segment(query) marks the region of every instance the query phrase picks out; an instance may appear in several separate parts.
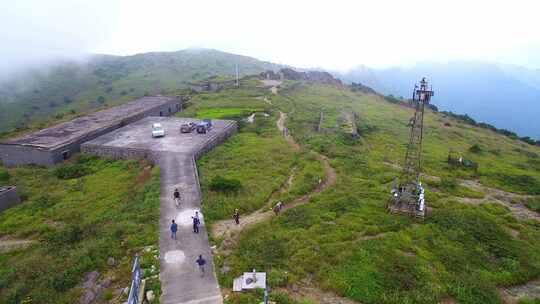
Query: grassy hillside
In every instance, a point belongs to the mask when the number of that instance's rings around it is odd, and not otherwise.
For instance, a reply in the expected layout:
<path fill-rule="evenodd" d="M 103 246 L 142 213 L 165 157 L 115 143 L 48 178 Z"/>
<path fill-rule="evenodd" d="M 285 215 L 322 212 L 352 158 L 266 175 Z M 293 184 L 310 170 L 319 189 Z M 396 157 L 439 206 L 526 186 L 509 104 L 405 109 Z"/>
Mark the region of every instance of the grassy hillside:
<path fill-rule="evenodd" d="M 108 161 L 80 155 L 76 160 L 50 169 L 27 167 L 5 170 L 0 168 L 4 178 L 0 183 L 16 184 L 24 203 L 0 213 L 0 282 L 0 303 L 12 304 L 25 303 L 77 303 L 83 291 L 80 287 L 85 275 L 92 271 L 100 271 L 99 280 L 110 279 L 110 283 L 95 303 L 105 303 L 119 296 L 115 291 L 129 285 L 132 259 L 136 252 L 140 252 L 144 246 L 158 245 L 159 193 L 159 171 L 145 164 L 132 161 Z M 150 264 L 159 264 L 151 255 L 143 258 L 143 267 L 148 268 Z M 26 242 L 25 248 L 9 248 L 12 241 Z M 154 279 L 150 284 L 159 295 L 159 286 Z M 107 265 L 110 258 L 116 259 L 114 265 Z"/>
<path fill-rule="evenodd" d="M 456 301 L 460 303 L 501 303 L 498 287 L 523 283 L 540 276 L 540 223 L 532 217 L 516 217 L 527 199 L 533 207 L 540 196 L 540 171 L 537 167 L 540 149 L 484 129 L 476 128 L 439 113 L 428 112 L 426 118 L 426 139 L 424 150 L 429 216 L 423 224 L 405 217 L 387 214 L 385 207 L 392 181 L 399 173 L 399 165 L 404 155 L 411 109 L 392 104 L 378 97 L 333 87 L 293 82 L 282 84 L 278 95 L 262 92 L 253 95 L 253 101 L 225 97 L 239 92 L 221 91 L 219 96 L 201 96 L 193 113 L 203 112 L 213 98 L 222 99 L 227 108 L 250 108 L 264 106 L 258 101 L 268 99 L 266 110 L 272 112 L 279 110 L 289 113 L 288 126 L 295 139 L 306 149 L 319 152 L 327 156 L 338 174 L 338 182 L 332 187 L 311 199 L 310 203 L 291 209 L 273 220 L 266 220 L 243 231 L 231 254 L 228 249 L 218 252 L 216 263 L 228 271 L 218 272 L 221 285 L 227 291 L 232 285 L 232 280 L 244 271 L 255 268 L 267 272 L 273 298 L 280 303 L 293 303 L 286 299 L 307 297 L 298 292 L 304 286 L 337 294 L 362 303 L 436 303 L 440 301 Z M 237 143 L 216 148 L 201 164 L 203 175 L 226 167 L 226 175 L 241 179 L 237 172 L 255 171 L 261 171 L 261 179 L 248 176 L 250 189 L 267 189 L 268 163 L 247 161 Z M 213 215 L 242 205 L 238 202 L 251 201 L 253 193 L 246 191 L 224 198 L 210 192 L 211 178 L 201 178 L 208 199 L 207 212 Z M 449 166 L 446 161 L 450 148 L 480 165 L 477 171 Z M 343 127 L 343 111 L 358 112 L 360 139 L 352 139 Z M 229 297 L 229 303 L 254 303 L 261 295 L 248 293 Z M 321 110 L 324 114 L 323 132 L 316 132 Z M 507 191 L 511 197 L 492 196 L 493 191 Z M 259 145 L 258 149 L 268 151 L 265 157 L 271 157 L 271 148 Z M 317 292 L 312 292 L 311 298 L 316 302 Z M 265 199 L 258 198 L 260 207 Z M 221 217 L 213 216 L 213 223 Z"/>
<path fill-rule="evenodd" d="M 235 65 L 238 64 L 240 75 L 253 74 L 278 67 L 273 64 L 257 60 L 253 58 L 225 53 L 218 51 L 201 49 L 203 50 L 189 50 L 167 53 L 149 53 L 123 57 L 117 56 L 97 55 L 82 61 L 60 63 L 47 68 L 31 70 L 7 82 L 0 83 L 0 133 L 30 126 L 38 126 L 48 120 L 66 118 L 104 106 L 118 104 L 146 94 L 161 94 L 186 87 L 187 82 L 199 80 L 218 74 L 222 77 L 233 76 L 235 72 Z"/>

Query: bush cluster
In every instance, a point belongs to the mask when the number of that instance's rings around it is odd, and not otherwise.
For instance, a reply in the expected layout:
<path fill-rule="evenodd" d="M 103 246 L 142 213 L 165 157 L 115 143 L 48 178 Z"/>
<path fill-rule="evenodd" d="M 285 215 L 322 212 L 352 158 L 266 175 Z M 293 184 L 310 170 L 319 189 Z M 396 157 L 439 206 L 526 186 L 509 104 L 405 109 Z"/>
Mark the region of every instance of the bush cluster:
<path fill-rule="evenodd" d="M 242 186 L 240 181 L 235 179 L 228 179 L 221 176 L 216 176 L 211 180 L 210 185 L 210 189 L 213 191 L 230 193 L 234 192 L 235 193 L 239 191 Z"/>

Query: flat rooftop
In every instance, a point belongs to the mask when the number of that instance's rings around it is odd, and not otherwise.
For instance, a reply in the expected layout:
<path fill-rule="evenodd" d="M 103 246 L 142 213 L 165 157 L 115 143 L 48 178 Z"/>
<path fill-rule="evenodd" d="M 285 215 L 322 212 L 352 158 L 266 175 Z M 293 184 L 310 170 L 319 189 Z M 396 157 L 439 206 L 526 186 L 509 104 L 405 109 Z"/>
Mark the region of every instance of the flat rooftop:
<path fill-rule="evenodd" d="M 0 142 L 0 144 L 6 144 L 30 146 L 49 150 L 72 142 L 84 136 L 119 123 L 124 119 L 130 117 L 175 100 L 177 98 L 162 96 L 152 96 L 137 99 L 124 104 L 107 109 L 99 111 L 38 131 Z"/>
<path fill-rule="evenodd" d="M 82 145 L 93 145 L 109 147 L 138 149 L 159 152 L 164 152 L 187 153 L 192 154 L 196 152 L 214 138 L 236 124 L 236 121 L 224 120 L 212 120 L 212 128 L 205 134 L 199 134 L 195 131 L 188 133 L 181 133 L 180 128 L 182 124 L 193 122 L 198 123 L 202 120 L 188 118 L 166 117 L 147 117 L 138 121 L 98 137 Z M 153 138 L 151 132 L 153 123 L 161 123 L 166 133 L 165 137 Z"/>

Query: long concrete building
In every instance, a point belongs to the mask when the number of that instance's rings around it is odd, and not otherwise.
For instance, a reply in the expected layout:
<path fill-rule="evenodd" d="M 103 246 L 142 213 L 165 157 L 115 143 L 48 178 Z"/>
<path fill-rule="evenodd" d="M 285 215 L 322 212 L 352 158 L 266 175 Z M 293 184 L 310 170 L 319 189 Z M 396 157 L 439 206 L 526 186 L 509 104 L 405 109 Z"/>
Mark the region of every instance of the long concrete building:
<path fill-rule="evenodd" d="M 74 153 L 79 152 L 81 144 L 121 127 L 149 116 L 167 116 L 181 110 L 183 99 L 179 97 L 151 96 L 153 97 L 144 97 L 121 105 L 97 112 L 35 132 L 0 142 L 0 163 L 9 167 L 28 164 L 51 166 L 68 158 Z"/>

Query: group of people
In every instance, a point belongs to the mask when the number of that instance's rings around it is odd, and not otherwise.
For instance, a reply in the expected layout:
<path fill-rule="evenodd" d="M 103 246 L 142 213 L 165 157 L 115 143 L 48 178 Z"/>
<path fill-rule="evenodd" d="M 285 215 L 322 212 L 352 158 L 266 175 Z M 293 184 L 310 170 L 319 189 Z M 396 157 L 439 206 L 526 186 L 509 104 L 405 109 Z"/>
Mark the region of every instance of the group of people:
<path fill-rule="evenodd" d="M 199 233 L 199 227 L 201 223 L 198 211 L 195 211 L 194 217 L 192 215 L 193 231 L 195 233 Z M 178 239 L 176 235 L 178 230 L 178 225 L 173 218 L 171 225 L 170 224 L 171 238 L 174 240 Z M 201 275 L 204 275 L 204 265 L 206 264 L 206 260 L 200 254 L 196 262 L 201 272 Z M 180 205 L 181 196 L 178 188 L 175 188 L 173 195 L 173 199 L 176 207 L 179 207 Z M 277 215 L 279 214 L 283 207 L 283 203 L 280 201 L 278 201 L 271 210 Z M 240 225 L 240 216 L 239 209 L 235 209 L 233 216 L 236 225 Z"/>
<path fill-rule="evenodd" d="M 199 233 L 199 227 L 201 223 L 199 214 L 196 210 L 194 216 L 192 216 L 193 228 L 193 233 Z M 178 225 L 173 218 L 170 226 L 171 236 L 172 240 L 177 240 Z M 204 275 L 205 269 L 206 260 L 200 254 L 198 258 L 195 262 L 198 266 L 200 271 L 201 271 L 201 275 Z M 181 197 L 178 188 L 175 188 L 173 195 L 174 202 L 177 208 L 180 206 L 180 199 Z"/>

